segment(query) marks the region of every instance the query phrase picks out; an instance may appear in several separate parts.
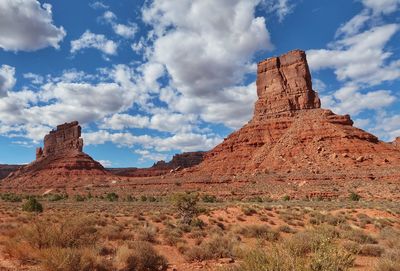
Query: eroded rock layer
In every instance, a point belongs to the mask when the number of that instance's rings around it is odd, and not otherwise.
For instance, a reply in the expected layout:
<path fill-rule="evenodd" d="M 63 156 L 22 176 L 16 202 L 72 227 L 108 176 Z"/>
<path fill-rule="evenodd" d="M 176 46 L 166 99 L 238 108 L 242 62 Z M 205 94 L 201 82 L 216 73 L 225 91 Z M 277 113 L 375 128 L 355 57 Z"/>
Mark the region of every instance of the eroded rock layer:
<path fill-rule="evenodd" d="M 254 117 L 244 127 L 228 136 L 223 142 L 206 154 L 205 159 L 196 169 L 201 173 L 210 172 L 214 175 L 234 175 L 248 173 L 253 174 L 271 172 L 299 173 L 300 177 L 310 174 L 307 178 L 312 178 L 319 174 L 326 173 L 323 178 L 329 178 L 329 172 L 350 171 L 354 168 L 365 167 L 369 172 L 374 171 L 382 172 L 387 168 L 398 167 L 400 163 L 400 153 L 395 144 L 390 144 L 379 141 L 377 137 L 353 126 L 353 122 L 349 115 L 336 115 L 331 110 L 320 109 L 320 101 L 317 94 L 312 88 L 311 77 L 304 51 L 295 50 L 279 57 L 271 58 L 258 63 L 257 88 L 258 99 L 255 105 Z M 396 171 L 390 170 L 391 174 Z"/>
<path fill-rule="evenodd" d="M 81 137 L 81 128 L 76 120 L 75 122 L 67 123 L 57 126 L 57 129 L 52 131 L 44 137 L 44 147 L 36 149 L 36 160 L 12 173 L 3 181 L 3 185 L 23 186 L 27 184 L 32 185 L 36 184 L 45 186 L 47 185 L 51 186 L 55 184 L 63 183 L 67 180 L 73 181 L 73 180 L 96 176 L 107 176 L 109 174 L 100 163 L 94 160 L 88 155 L 82 152 L 83 146 L 83 141 Z"/>

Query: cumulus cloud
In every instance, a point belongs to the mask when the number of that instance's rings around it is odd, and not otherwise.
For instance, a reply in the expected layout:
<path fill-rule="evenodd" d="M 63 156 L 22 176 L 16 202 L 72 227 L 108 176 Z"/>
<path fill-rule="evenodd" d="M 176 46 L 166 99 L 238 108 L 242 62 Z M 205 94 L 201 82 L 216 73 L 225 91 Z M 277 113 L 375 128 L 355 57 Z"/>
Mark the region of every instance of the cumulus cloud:
<path fill-rule="evenodd" d="M 207 112 L 208 108 L 213 108 L 214 114 L 219 115 L 218 122 L 228 124 L 233 118 L 239 118 L 242 122 L 251 118 L 251 110 L 254 100 L 254 89 L 245 93 L 242 88 L 235 88 L 242 84 L 246 74 L 255 72 L 255 67 L 252 62 L 252 57 L 255 52 L 272 48 L 268 31 L 263 17 L 255 17 L 255 8 L 261 2 L 256 0 L 212 1 L 163 1 L 155 0 L 143 10 L 143 20 L 154 29 L 153 44 L 148 53 L 148 61 L 147 65 L 160 64 L 164 67 L 170 79 L 169 85 L 161 90 L 161 99 L 168 104 L 171 110 L 184 114 L 198 114 L 204 120 L 210 119 Z M 233 103 L 234 101 L 236 110 L 231 110 Z"/>
<path fill-rule="evenodd" d="M 147 160 L 156 161 L 162 161 L 160 160 L 166 161 L 169 156 L 168 155 L 164 153 L 160 153 L 152 151 L 139 149 L 137 150 L 135 150 L 134 153 L 138 154 L 141 156 L 140 161 L 149 161 Z"/>
<path fill-rule="evenodd" d="M 99 50 L 105 54 L 108 55 L 116 55 L 118 46 L 114 41 L 110 40 L 107 39 L 104 35 L 100 34 L 95 34 L 88 30 L 86 30 L 79 39 L 71 41 L 71 48 L 70 52 L 75 53 L 81 50 L 89 48 L 93 48 Z"/>
<path fill-rule="evenodd" d="M 308 50 L 307 54 L 311 70 L 332 69 L 337 79 L 343 86 L 337 90 L 321 96 L 323 106 L 330 108 L 339 113 L 344 114 L 349 113 L 356 116 L 366 110 L 372 111 L 374 118 L 356 118 L 356 124 L 376 134 L 382 138 L 392 140 L 394 136 L 399 134 L 398 116 L 388 117 L 387 110 L 398 100 L 393 91 L 379 86 L 385 82 L 392 82 L 400 78 L 400 60 L 393 58 L 392 52 L 387 49 L 389 42 L 400 29 L 400 25 L 396 23 L 384 23 L 384 14 L 394 13 L 399 6 L 400 0 L 386 0 L 378 1 L 362 0 L 364 8 L 350 20 L 340 26 L 335 35 L 336 40 L 327 45 L 327 49 Z"/>
<path fill-rule="evenodd" d="M 116 22 L 117 18 L 117 17 L 114 13 L 110 11 L 106 11 L 103 15 L 103 19 L 112 26 L 113 30 L 116 34 L 125 38 L 130 39 L 134 38 L 135 35 L 138 30 L 138 29 L 137 25 L 133 23 L 125 24 L 120 24 Z"/>
<path fill-rule="evenodd" d="M 376 26 L 366 31 L 337 41 L 331 45 L 332 49 L 325 49 L 311 50 L 307 51 L 307 56 L 310 66 L 314 70 L 318 70 L 326 68 L 333 68 L 338 80 L 343 81 L 350 80 L 354 82 L 365 83 L 371 85 L 376 85 L 384 81 L 393 80 L 400 77 L 400 70 L 399 63 L 395 61 L 388 63 L 386 62 L 392 54 L 385 50 L 385 46 L 388 42 L 399 29 L 399 25 L 395 24 L 386 24 L 388 25 Z"/>
<path fill-rule="evenodd" d="M 8 91 L 12 90 L 16 82 L 15 75 L 15 68 L 7 65 L 4 65 L 0 66 L 0 98 L 6 96 Z"/>
<path fill-rule="evenodd" d="M 137 136 L 127 132 L 118 132 L 114 133 L 104 130 L 100 130 L 94 132 L 84 133 L 83 136 L 86 144 L 91 144 L 95 145 L 99 144 L 103 144 L 107 142 L 111 142 L 117 145 L 126 147 L 145 146 L 148 150 L 152 149 L 158 152 L 165 152 L 178 150 L 183 152 L 192 151 L 206 150 L 210 149 L 222 141 L 220 137 L 209 135 L 193 133 L 178 133 L 172 136 L 163 138 L 161 137 L 155 137 L 147 135 L 141 135 Z"/>
<path fill-rule="evenodd" d="M 0 2 L 0 47 L 7 51 L 33 51 L 51 46 L 57 49 L 59 48 L 59 44 L 66 35 L 66 32 L 62 26 L 58 27 L 53 24 L 52 13 L 52 6 L 49 4 L 45 4 L 41 5 L 39 1 L 35 0 L 4 0 Z"/>

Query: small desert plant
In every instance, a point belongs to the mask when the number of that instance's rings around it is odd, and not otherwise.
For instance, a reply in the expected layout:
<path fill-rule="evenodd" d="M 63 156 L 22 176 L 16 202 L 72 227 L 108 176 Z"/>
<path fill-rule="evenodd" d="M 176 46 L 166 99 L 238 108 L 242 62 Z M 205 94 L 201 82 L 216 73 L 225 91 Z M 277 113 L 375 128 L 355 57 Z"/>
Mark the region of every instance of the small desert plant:
<path fill-rule="evenodd" d="M 262 239 L 270 241 L 276 241 L 280 238 L 279 232 L 276 231 L 265 225 L 248 225 L 250 226 L 245 226 L 240 229 L 239 229 L 238 233 L 243 235 L 244 237 L 251 238 L 255 238 Z"/>
<path fill-rule="evenodd" d="M 78 194 L 79 195 L 75 195 L 74 199 L 75 197 L 75 201 L 80 202 L 86 201 L 84 200 L 87 199 L 83 196 Z"/>
<path fill-rule="evenodd" d="M 200 261 L 212 259 L 225 258 L 230 258 L 235 257 L 235 252 L 238 245 L 238 239 L 231 236 L 215 236 L 210 239 L 203 242 L 200 245 L 192 247 L 185 252 L 185 256 L 191 261 L 196 260 Z"/>
<path fill-rule="evenodd" d="M 32 197 L 28 198 L 26 202 L 22 205 L 22 210 L 28 212 L 37 212 L 35 213 L 43 212 L 43 208 L 42 204 L 35 198 Z"/>
<path fill-rule="evenodd" d="M 111 193 L 109 193 L 105 196 L 106 200 L 110 201 L 111 202 L 118 201 L 119 196 L 115 193 L 113 192 Z"/>
<path fill-rule="evenodd" d="M 198 194 L 190 193 L 178 193 L 180 194 L 175 194 L 172 199 L 174 205 L 178 212 L 180 217 L 181 217 L 181 222 L 184 224 L 190 225 L 193 219 L 198 213 L 199 211 L 197 205 L 199 199 Z"/>
<path fill-rule="evenodd" d="M 116 255 L 116 263 L 118 270 L 122 270 L 127 271 L 131 270 L 146 271 L 162 271 L 167 270 L 168 266 L 167 260 L 163 256 L 159 255 L 149 243 L 145 242 L 134 242 L 127 246 L 122 246 L 118 248 Z"/>
<path fill-rule="evenodd" d="M 351 192 L 349 196 L 349 199 L 352 201 L 359 201 L 361 198 L 362 197 L 358 194 L 354 192 Z"/>
<path fill-rule="evenodd" d="M 212 195 L 204 194 L 206 195 L 204 195 L 201 197 L 203 202 L 209 203 L 213 203 L 217 201 L 217 200 L 216 196 Z"/>

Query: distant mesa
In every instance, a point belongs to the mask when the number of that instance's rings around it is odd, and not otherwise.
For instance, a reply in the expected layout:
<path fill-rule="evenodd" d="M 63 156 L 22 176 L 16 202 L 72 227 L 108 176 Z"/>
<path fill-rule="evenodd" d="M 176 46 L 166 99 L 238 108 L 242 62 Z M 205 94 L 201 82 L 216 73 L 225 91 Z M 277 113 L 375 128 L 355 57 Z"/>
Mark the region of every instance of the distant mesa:
<path fill-rule="evenodd" d="M 166 162 L 162 160 L 154 163 L 152 167 L 148 168 L 115 168 L 109 169 L 112 173 L 119 176 L 132 177 L 148 177 L 159 176 L 164 175 L 169 173 L 178 172 L 184 169 L 189 168 L 195 166 L 199 164 L 203 161 L 204 156 L 206 152 L 199 151 L 197 152 L 186 152 L 179 154 L 175 154 L 170 162 Z"/>
<path fill-rule="evenodd" d="M 73 180 L 96 176 L 105 176 L 110 175 L 99 162 L 95 161 L 88 155 L 83 152 L 83 140 L 81 137 L 81 128 L 78 122 L 74 122 L 58 125 L 56 129 L 47 134 L 44 139 L 44 147 L 36 149 L 36 160 L 12 173 L 3 181 L 6 185 L 12 183 L 18 186 L 23 185 L 41 185 L 62 183 L 66 180 Z"/>

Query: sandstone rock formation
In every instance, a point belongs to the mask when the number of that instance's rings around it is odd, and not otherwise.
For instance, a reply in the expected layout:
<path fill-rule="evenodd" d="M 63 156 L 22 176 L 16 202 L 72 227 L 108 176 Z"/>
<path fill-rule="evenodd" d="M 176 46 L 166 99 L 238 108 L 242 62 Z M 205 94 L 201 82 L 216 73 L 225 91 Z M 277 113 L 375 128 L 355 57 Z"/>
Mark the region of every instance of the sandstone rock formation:
<path fill-rule="evenodd" d="M 189 168 L 199 164 L 203 161 L 203 157 L 206 152 L 187 152 L 180 154 L 175 154 L 170 162 L 159 161 L 149 168 L 119 168 L 109 169 L 112 173 L 120 176 L 135 177 L 144 177 L 159 176 L 164 175 L 173 171 L 178 171 L 182 169 Z"/>
<path fill-rule="evenodd" d="M 362 174 L 369 174 L 373 171 L 377 176 L 388 175 L 400 175 L 400 153 L 393 145 L 379 141 L 377 137 L 353 126 L 353 122 L 349 115 L 336 115 L 331 110 L 320 109 L 320 101 L 317 94 L 312 88 L 311 77 L 305 53 L 299 49 L 278 57 L 271 58 L 258 63 L 257 88 L 258 99 L 255 105 L 254 116 L 244 127 L 228 136 L 224 141 L 206 154 L 205 159 L 196 169 L 200 174 L 210 174 L 214 176 L 265 173 L 284 173 L 294 179 L 314 179 L 320 176 L 324 178 L 334 178 L 339 174 L 363 168 L 368 170 L 361 170 Z"/>
<path fill-rule="evenodd" d="M 397 148 L 400 150 L 400 137 L 397 137 L 392 144 Z"/>
<path fill-rule="evenodd" d="M 81 128 L 76 120 L 75 122 L 67 123 L 57 126 L 57 129 L 52 131 L 44 137 L 44 147 L 36 149 L 36 160 L 29 164 L 10 174 L 7 178 L 3 180 L 3 185 L 13 184 L 14 186 L 35 185 L 42 185 L 40 186 L 59 184 L 65 182 L 65 180 L 73 180 L 96 176 L 105 176 L 109 175 L 102 165 L 83 152 L 83 141 L 81 137 Z"/>
<path fill-rule="evenodd" d="M 5 178 L 11 173 L 17 170 L 22 166 L 19 165 L 0 165 L 0 180 Z"/>

